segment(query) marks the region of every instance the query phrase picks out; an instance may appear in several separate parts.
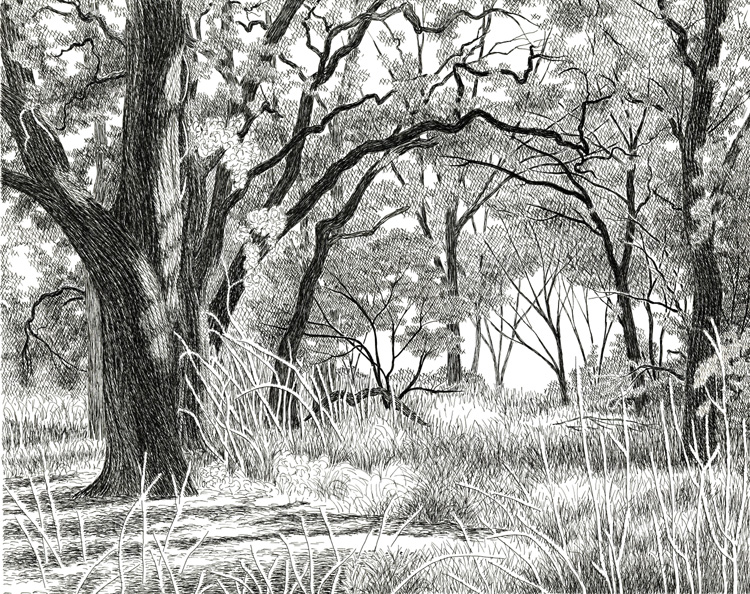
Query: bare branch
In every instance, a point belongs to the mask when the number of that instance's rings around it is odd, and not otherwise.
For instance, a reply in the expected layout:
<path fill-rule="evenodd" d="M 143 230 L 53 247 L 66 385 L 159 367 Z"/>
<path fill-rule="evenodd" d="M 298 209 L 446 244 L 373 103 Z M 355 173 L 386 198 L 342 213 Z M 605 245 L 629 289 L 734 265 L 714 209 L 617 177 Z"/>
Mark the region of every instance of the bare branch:
<path fill-rule="evenodd" d="M 338 235 L 337 239 L 342 240 L 350 239 L 354 238 L 371 236 L 387 222 L 387 221 L 408 211 L 408 207 L 401 207 L 384 216 L 378 221 L 370 229 L 358 231 L 356 232 L 346 233 Z"/>
<path fill-rule="evenodd" d="M 124 47 L 124 41 L 122 36 L 108 25 L 105 18 L 101 14 L 92 12 L 84 12 L 82 9 L 80 4 L 74 0 L 59 0 L 60 3 L 73 6 L 78 17 L 85 22 L 95 22 L 104 35 L 110 39 L 118 43 Z M 51 7 L 45 7 L 39 10 L 52 10 Z"/>
<path fill-rule="evenodd" d="M 29 317 L 23 324 L 25 339 L 20 354 L 23 368 L 26 374 L 31 375 L 32 363 L 30 349 L 31 340 L 32 338 L 41 343 L 52 356 L 59 361 L 66 367 L 80 371 L 85 371 L 69 361 L 59 353 L 33 329 L 33 322 L 35 321 L 38 307 L 46 300 L 53 299 L 67 292 L 72 292 L 76 293 L 76 297 L 68 299 L 63 303 L 63 307 L 68 304 L 74 301 L 80 301 L 84 299 L 85 293 L 82 289 L 72 286 L 63 286 L 55 290 L 43 293 L 33 302 Z"/>
<path fill-rule="evenodd" d="M 678 54 L 685 65 L 689 70 L 694 77 L 699 69 L 697 64 L 689 52 L 689 37 L 686 29 L 674 19 L 667 14 L 667 0 L 657 0 L 657 5 L 660 12 L 661 18 L 676 37 L 676 45 Z"/>

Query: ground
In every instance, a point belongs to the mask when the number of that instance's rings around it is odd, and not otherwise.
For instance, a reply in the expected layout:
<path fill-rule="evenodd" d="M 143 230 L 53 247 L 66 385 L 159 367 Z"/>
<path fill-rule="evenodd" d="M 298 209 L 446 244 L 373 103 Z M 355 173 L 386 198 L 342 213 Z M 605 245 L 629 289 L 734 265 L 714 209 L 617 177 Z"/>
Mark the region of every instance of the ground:
<path fill-rule="evenodd" d="M 286 434 L 243 426 L 254 445 L 244 449 L 225 438 L 216 440 L 220 460 L 193 457 L 190 470 L 199 486 L 199 496 L 146 502 L 146 514 L 138 499 L 104 501 L 75 499 L 74 494 L 93 479 L 102 454 L 102 444 L 86 439 L 74 413 L 31 406 L 21 425 L 11 417 L 6 402 L 4 524 L 5 591 L 48 592 L 308 592 L 596 592 L 749 591 L 750 579 L 740 568 L 750 565 L 748 508 L 747 437 L 742 425 L 728 421 L 721 454 L 705 469 L 683 464 L 675 427 L 679 406 L 673 392 L 664 392 L 640 414 L 583 394 L 579 405 L 560 407 L 554 396 L 473 386 L 459 393 L 414 397 L 411 403 L 430 424 L 425 428 L 372 403 L 334 415 L 333 423 Z M 71 424 L 61 433 L 59 423 Z"/>

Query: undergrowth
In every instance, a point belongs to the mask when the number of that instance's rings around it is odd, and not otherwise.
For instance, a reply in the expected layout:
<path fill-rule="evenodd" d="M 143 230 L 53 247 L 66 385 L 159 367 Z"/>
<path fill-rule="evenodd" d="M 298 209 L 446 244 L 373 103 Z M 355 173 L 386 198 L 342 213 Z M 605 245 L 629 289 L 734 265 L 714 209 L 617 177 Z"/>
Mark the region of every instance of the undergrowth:
<path fill-rule="evenodd" d="M 718 451 L 702 466 L 681 446 L 679 396 L 670 385 L 638 416 L 621 403 L 612 409 L 578 391 L 576 404 L 564 407 L 539 394 L 472 388 L 457 393 L 414 396 L 408 403 L 429 425 L 423 426 L 377 401 L 325 407 L 298 428 L 281 426 L 268 419 L 265 391 L 274 383 L 272 355 L 248 341 L 235 339 L 230 358 L 219 361 L 195 361 L 205 385 L 195 389 L 202 401 L 201 426 L 210 456 L 192 471 L 203 491 L 249 495 L 259 502 L 302 503 L 322 509 L 329 542 L 315 545 L 303 521 L 298 530 L 307 544 L 301 551 L 282 538 L 286 551 L 269 564 L 259 561 L 251 550 L 236 550 L 237 573 L 188 572 L 192 580 L 178 577 L 189 562 L 169 557 L 169 535 L 155 539 L 145 520 L 145 497 L 133 504 L 133 516 L 142 508 L 142 559 L 132 572 L 154 570 L 160 591 L 226 591 L 275 593 L 308 592 L 609 592 L 741 592 L 750 590 L 750 578 L 742 568 L 750 566 L 748 443 L 746 422 L 732 419 L 726 401 L 715 404 L 723 421 Z M 32 522 L 37 515 L 27 508 L 17 518 L 42 574 L 55 557 L 41 555 L 56 544 L 48 530 L 54 520 Z M 383 523 L 359 544 L 336 542 L 337 513 L 379 516 Z M 40 475 L 40 467 L 58 456 L 42 442 L 15 447 L 14 462 L 18 474 Z M 293 391 L 304 412 L 311 412 L 326 398 L 299 372 Z M 410 526 L 434 535 L 432 547 L 414 546 Z M 179 522 L 180 505 L 191 505 L 177 494 L 174 524 Z M 83 448 L 98 448 L 80 438 L 67 442 Z M 198 559 L 209 544 L 198 544 L 192 554 Z M 339 385 L 338 390 L 355 392 L 363 386 Z M 59 458 L 75 456 L 60 448 Z M 88 451 L 81 458 L 100 454 Z"/>

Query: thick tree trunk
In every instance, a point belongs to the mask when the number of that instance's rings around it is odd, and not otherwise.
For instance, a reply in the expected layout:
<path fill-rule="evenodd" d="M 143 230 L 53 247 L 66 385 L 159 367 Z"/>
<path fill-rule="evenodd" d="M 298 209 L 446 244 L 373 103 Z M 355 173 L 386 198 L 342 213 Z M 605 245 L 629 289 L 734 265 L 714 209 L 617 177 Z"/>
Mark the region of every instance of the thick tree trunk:
<path fill-rule="evenodd" d="M 19 36 L 4 7 L 2 13 L 2 58 L 4 67 L 2 114 L 15 140 L 26 174 L 7 173 L 4 182 L 34 198 L 63 230 L 83 262 L 98 294 L 101 308 L 106 448 L 104 467 L 98 479 L 82 493 L 89 495 L 136 495 L 140 492 L 141 470 L 146 457 L 146 481 L 161 477 L 151 492 L 157 497 L 173 496 L 171 476 L 182 481 L 188 468 L 178 438 L 175 402 L 177 379 L 177 353 L 174 340 L 174 313 L 178 305 L 171 281 L 175 264 L 174 254 L 180 241 L 179 152 L 176 147 L 180 93 L 179 75 L 182 62 L 183 28 L 180 2 L 157 2 L 142 4 L 135 0 L 126 33 L 128 89 L 123 120 L 123 185 L 112 213 L 99 204 L 77 183 L 61 142 L 41 116 L 30 112 L 27 91 L 35 83 L 32 71 L 14 60 L 8 48 Z M 195 492 L 189 482 L 187 492 Z"/>
<path fill-rule="evenodd" d="M 721 396 L 721 380 L 715 377 L 710 380 L 703 390 L 695 387 L 696 371 L 701 363 L 715 354 L 709 337 L 715 338 L 716 331 L 720 329 L 723 295 L 720 271 L 712 240 L 695 245 L 692 251 L 692 264 L 694 279 L 693 308 L 688 332 L 683 429 L 683 443 L 688 452 L 695 450 L 701 460 L 705 462 L 717 446 L 716 436 L 717 420 L 716 407 L 712 405 L 704 406 L 710 398 L 715 400 Z"/>
<path fill-rule="evenodd" d="M 104 371 L 102 337 L 101 311 L 99 299 L 94 285 L 87 272 L 85 283 L 85 307 L 87 320 L 88 336 L 87 395 L 89 436 L 95 439 L 103 439 L 105 426 L 104 405 Z M 106 183 L 105 160 L 101 151 L 96 157 L 96 175 L 93 194 L 94 200 L 108 209 L 112 206 L 112 193 Z M 107 146 L 106 128 L 103 121 L 97 120 L 94 125 L 94 136 L 95 142 L 100 151 Z"/>
<path fill-rule="evenodd" d="M 123 150 L 120 186 L 113 212 L 138 249 L 129 255 L 124 249 L 115 262 L 102 263 L 92 274 L 101 303 L 105 384 L 104 392 L 107 444 L 104 466 L 97 480 L 82 493 L 95 496 L 137 494 L 145 456 L 147 482 L 161 476 L 152 492 L 155 497 L 173 497 L 172 478 L 179 483 L 185 479 L 187 466 L 181 447 L 177 416 L 180 380 L 178 335 L 185 310 L 180 282 L 182 247 L 184 240 L 181 178 L 180 121 L 186 89 L 184 75 L 185 25 L 180 1 L 132 0 L 125 34 L 127 87 L 123 115 Z"/>
<path fill-rule="evenodd" d="M 139 493 L 144 458 L 147 484 L 162 475 L 151 494 L 155 497 L 164 498 L 173 496 L 172 477 L 179 485 L 185 478 L 187 467 L 179 438 L 176 413 L 179 368 L 168 308 L 156 276 L 141 262 L 131 262 L 119 270 L 99 271 L 96 283 L 101 302 L 101 315 L 103 332 L 104 396 L 107 444 L 104 466 L 98 478 L 81 493 L 90 496 L 121 496 Z"/>
<path fill-rule="evenodd" d="M 92 281 L 87 274 L 85 282 L 85 306 L 88 330 L 87 398 L 88 433 L 90 438 L 97 439 L 103 439 L 105 426 L 104 391 L 104 373 L 102 339 L 101 314 L 99 299 Z"/>

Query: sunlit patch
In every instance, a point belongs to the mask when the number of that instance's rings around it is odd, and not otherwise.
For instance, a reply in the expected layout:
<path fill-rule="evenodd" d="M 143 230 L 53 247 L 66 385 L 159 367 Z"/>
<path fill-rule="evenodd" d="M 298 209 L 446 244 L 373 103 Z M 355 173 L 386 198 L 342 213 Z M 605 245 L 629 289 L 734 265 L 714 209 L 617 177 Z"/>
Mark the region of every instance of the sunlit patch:
<path fill-rule="evenodd" d="M 498 413 L 482 406 L 468 402 L 457 402 L 443 401 L 435 404 L 431 409 L 428 414 L 430 421 L 447 426 L 456 426 L 465 428 L 469 428 L 473 426 L 482 427 L 488 427 L 500 421 L 503 417 Z"/>
<path fill-rule="evenodd" d="M 370 473 L 346 463 L 331 464 L 327 456 L 311 460 L 308 456 L 286 452 L 277 456 L 274 461 L 274 471 L 275 483 L 280 493 L 289 497 L 290 501 L 301 501 L 316 505 L 323 505 L 332 511 L 342 513 L 373 514 L 383 510 L 387 506 L 405 498 L 416 481 L 413 470 L 403 463 L 393 462 L 381 470 Z"/>

